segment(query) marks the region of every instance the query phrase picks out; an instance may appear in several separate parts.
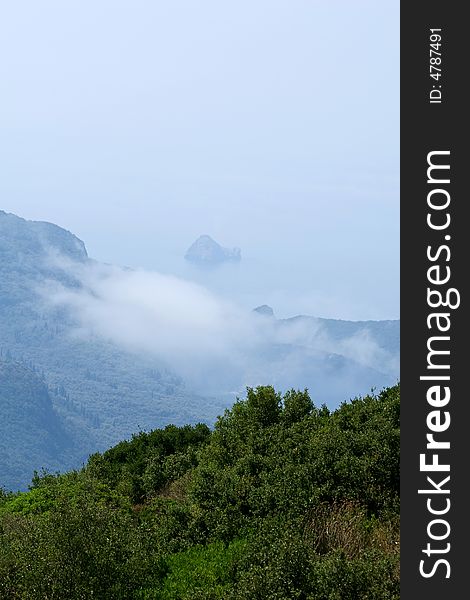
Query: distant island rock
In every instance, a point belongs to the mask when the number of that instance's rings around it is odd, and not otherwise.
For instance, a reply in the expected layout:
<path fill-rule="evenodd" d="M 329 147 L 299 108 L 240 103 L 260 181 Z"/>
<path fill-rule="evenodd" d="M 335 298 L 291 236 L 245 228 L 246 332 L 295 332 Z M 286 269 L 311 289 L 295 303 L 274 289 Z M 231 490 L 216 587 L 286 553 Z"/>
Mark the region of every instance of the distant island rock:
<path fill-rule="evenodd" d="M 226 262 L 236 262 L 241 260 L 241 252 L 240 248 L 224 248 L 208 235 L 201 235 L 189 248 L 185 255 L 185 259 L 191 262 L 202 265 L 214 265 Z"/>
<path fill-rule="evenodd" d="M 272 308 L 268 305 L 264 304 L 253 309 L 253 312 L 268 317 L 274 317 L 274 312 Z"/>

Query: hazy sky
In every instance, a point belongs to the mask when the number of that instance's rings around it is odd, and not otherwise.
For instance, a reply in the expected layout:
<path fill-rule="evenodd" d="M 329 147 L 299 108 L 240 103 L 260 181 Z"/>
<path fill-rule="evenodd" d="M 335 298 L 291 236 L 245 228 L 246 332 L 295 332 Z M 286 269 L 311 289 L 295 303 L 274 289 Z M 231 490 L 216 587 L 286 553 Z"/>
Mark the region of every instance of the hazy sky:
<path fill-rule="evenodd" d="M 224 245 L 242 247 L 242 264 L 204 282 L 248 305 L 270 302 L 280 315 L 303 313 L 348 318 L 397 318 L 399 314 L 399 1 L 210 0 L 17 0 L 0 5 L 0 208 L 26 218 L 53 221 L 84 239 L 90 255 L 100 260 L 199 278 L 182 266 L 181 256 L 196 237 L 206 232 Z"/>

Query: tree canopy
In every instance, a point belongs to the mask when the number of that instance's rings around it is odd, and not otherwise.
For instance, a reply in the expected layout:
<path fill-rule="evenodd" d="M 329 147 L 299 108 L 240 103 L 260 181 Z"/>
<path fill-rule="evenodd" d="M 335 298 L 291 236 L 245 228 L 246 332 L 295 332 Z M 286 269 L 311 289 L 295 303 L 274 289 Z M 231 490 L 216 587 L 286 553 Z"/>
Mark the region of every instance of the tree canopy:
<path fill-rule="evenodd" d="M 203 424 L 141 432 L 101 454 L 93 454 L 83 469 L 62 474 L 36 474 L 27 493 L 0 493 L 0 597 L 6 600 L 77 599 L 222 599 L 388 600 L 399 599 L 399 385 L 344 403 L 335 412 L 313 404 L 307 391 L 290 391 L 282 395 L 269 386 L 251 389 L 218 419 L 212 431 Z"/>

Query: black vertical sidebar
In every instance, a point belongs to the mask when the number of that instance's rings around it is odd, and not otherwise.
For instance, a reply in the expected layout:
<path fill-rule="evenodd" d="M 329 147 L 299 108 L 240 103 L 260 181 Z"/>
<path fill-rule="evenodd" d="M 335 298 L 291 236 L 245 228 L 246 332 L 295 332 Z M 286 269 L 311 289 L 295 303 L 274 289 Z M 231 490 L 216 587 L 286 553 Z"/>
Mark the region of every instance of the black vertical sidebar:
<path fill-rule="evenodd" d="M 401 88 L 401 217 L 401 576 L 401 599 L 458 599 L 466 597 L 470 578 L 469 546 L 470 476 L 470 393 L 469 389 L 470 367 L 468 296 L 470 224 L 465 218 L 470 201 L 467 182 L 470 171 L 467 165 L 469 136 L 469 118 L 466 97 L 470 37 L 464 13 L 464 3 L 430 1 L 401 3 Z M 424 462 L 428 471 L 420 468 L 420 454 L 425 454 Z"/>

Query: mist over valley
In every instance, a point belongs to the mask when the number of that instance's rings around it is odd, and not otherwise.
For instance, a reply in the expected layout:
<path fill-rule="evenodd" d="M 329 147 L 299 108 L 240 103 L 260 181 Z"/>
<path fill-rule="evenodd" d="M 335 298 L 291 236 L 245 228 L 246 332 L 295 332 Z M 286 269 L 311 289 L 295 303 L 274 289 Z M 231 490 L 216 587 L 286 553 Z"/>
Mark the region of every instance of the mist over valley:
<path fill-rule="evenodd" d="M 2 421 L 0 465 L 4 485 L 23 488 L 36 468 L 60 469 L 78 467 L 93 450 L 102 450 L 139 430 L 204 421 L 209 425 L 244 392 L 246 387 L 270 384 L 282 391 L 308 388 L 313 401 L 333 408 L 352 397 L 395 384 L 398 379 L 399 321 L 352 321 L 304 315 L 277 318 L 277 307 L 268 305 L 275 296 L 274 288 L 262 280 L 246 256 L 216 264 L 198 264 L 184 259 L 184 247 L 175 274 L 103 264 L 89 257 L 84 243 L 68 231 L 55 224 L 25 220 L 15 215 L 0 211 L 0 399 L 3 413 L 9 416 Z M 266 300 L 261 297 L 264 284 Z"/>

